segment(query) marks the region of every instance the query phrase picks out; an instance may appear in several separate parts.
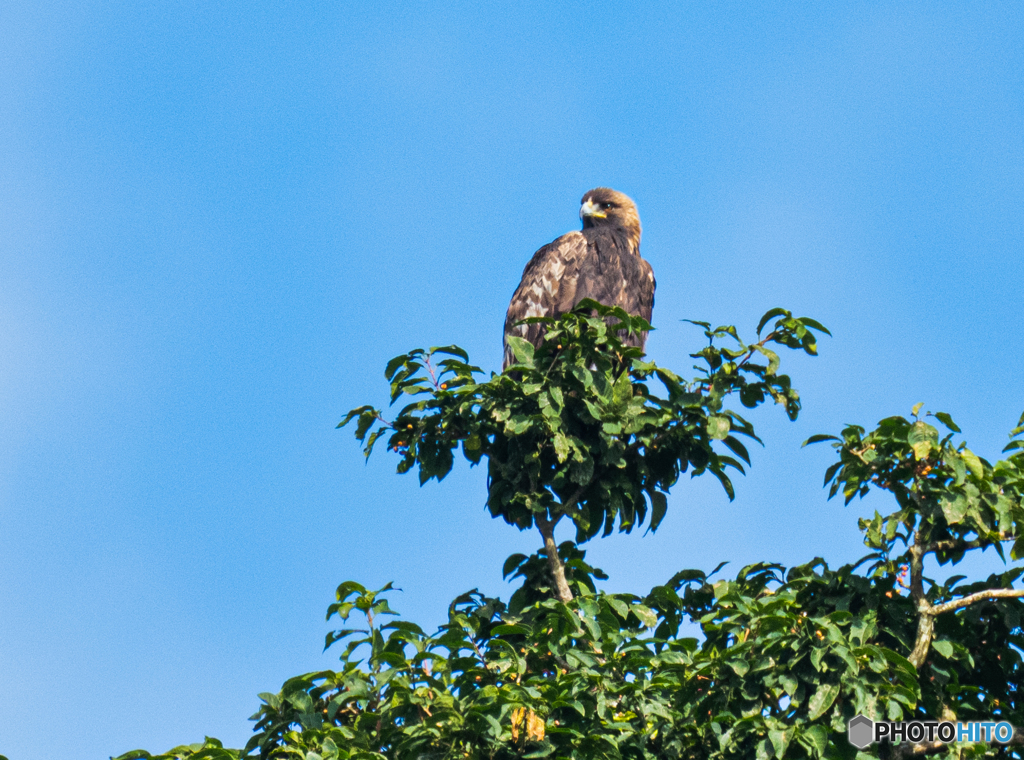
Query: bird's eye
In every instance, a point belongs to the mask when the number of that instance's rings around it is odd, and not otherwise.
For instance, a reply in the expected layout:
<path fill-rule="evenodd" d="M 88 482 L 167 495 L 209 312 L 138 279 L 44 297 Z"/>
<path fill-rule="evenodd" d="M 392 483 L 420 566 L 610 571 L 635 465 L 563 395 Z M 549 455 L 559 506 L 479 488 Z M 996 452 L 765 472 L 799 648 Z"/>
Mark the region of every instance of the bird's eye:
<path fill-rule="evenodd" d="M 615 204 L 610 202 L 605 202 L 607 203 L 602 204 L 602 208 L 606 209 L 610 209 L 615 207 Z"/>

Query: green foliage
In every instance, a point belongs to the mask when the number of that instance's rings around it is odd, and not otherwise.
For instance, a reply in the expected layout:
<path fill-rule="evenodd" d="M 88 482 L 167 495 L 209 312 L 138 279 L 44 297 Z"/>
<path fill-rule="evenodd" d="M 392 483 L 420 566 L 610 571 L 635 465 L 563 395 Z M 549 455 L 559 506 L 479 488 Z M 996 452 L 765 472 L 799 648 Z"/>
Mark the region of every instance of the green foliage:
<path fill-rule="evenodd" d="M 162 754 L 153 755 L 144 750 L 136 750 L 120 755 L 112 760 L 237 760 L 243 756 L 243 751 L 224 748 L 219 740 L 207 736 L 203 743 L 199 743 L 175 747 Z"/>
<path fill-rule="evenodd" d="M 846 739 L 846 722 L 858 713 L 878 719 L 1002 720 L 1024 726 L 1024 604 L 1014 587 L 1024 567 L 972 582 L 959 575 L 939 584 L 924 576 L 925 559 L 957 563 L 970 551 L 1009 546 L 1015 560 L 1024 548 L 1024 416 L 1012 432 L 1006 459 L 992 464 L 953 439 L 961 431 L 945 412 L 919 417 L 920 404 L 909 418 L 887 417 L 872 431 L 849 425 L 840 436 L 813 436 L 808 442 L 831 441 L 839 457 L 824 476 L 832 497 L 842 492 L 847 503 L 875 488 L 892 495 L 894 511 L 859 522 L 870 553 L 858 563 L 833 569 L 821 558 L 789 569 L 765 562 L 742 568 L 733 579 L 688 569 L 642 595 L 605 593 L 594 582 L 607 578 L 574 542 L 505 560 L 503 575 L 521 582 L 507 603 L 472 590 L 450 603 L 447 623 L 431 634 L 397 615 L 387 603 L 391 585 L 373 591 L 351 580 L 340 585 L 327 616 L 341 625 L 326 636 L 326 647 L 340 650 L 340 667 L 288 679 L 278 693 L 261 693 L 253 737 L 244 750 L 224 750 L 216 740 L 174 749 L 158 758 L 294 758 L 304 760 L 501 760 L 545 758 L 580 760 L 766 760 L 773 758 L 866 760 Z M 665 514 L 665 494 L 683 472 L 715 474 L 733 496 L 726 469 L 750 461 L 737 435 L 757 440 L 751 424 L 724 405 L 732 395 L 750 409 L 772 397 L 795 418 L 800 402 L 770 345 L 815 351 L 816 322 L 777 309 L 767 313 L 758 330 L 777 320 L 764 339 L 745 345 L 734 328 L 700 324 L 709 345 L 692 355 L 704 363 L 691 382 L 643 360 L 638 349 L 624 345 L 619 334 L 649 327 L 619 311 L 587 303 L 574 313 L 547 322 L 547 339 L 539 348 L 513 341 L 517 364 L 485 382 L 458 347 L 413 351 L 388 363 L 392 402 L 411 397 L 390 423 L 372 406 L 349 412 L 368 456 L 382 436 L 399 456 L 399 473 L 418 469 L 420 480 L 442 479 L 454 464 L 456 448 L 473 464 L 488 459 L 490 512 L 521 528 L 543 528 L 568 516 L 576 525 L 578 542 L 615 528 L 656 527 Z M 1006 747 L 976 745 L 875 747 L 881 757 L 1021 757 L 1023 742 Z M 559 594 L 555 568 L 560 568 L 568 594 Z M 715 345 L 725 337 L 736 341 L 733 349 Z M 139 750 L 118 759 L 151 757 Z"/>
<path fill-rule="evenodd" d="M 761 566 L 745 569 L 735 581 L 712 582 L 697 572 L 653 590 L 647 597 L 586 591 L 567 604 L 543 596 L 518 611 L 471 591 L 450 606 L 448 623 L 432 636 L 404 621 L 368 625 L 344 646 L 341 671 L 315 673 L 289 681 L 279 695 L 265 695 L 251 749 L 269 758 L 314 751 L 324 757 L 392 756 L 397 757 L 738 757 L 759 756 L 820 757 L 854 713 L 895 714 L 918 699 L 914 670 L 896 653 L 876 643 L 878 611 L 861 604 L 855 615 L 827 595 L 843 588 L 849 569 L 834 574 L 822 563 L 793 570 L 784 581 L 779 567 Z M 704 643 L 665 624 L 683 617 L 700 619 Z M 354 584 L 342 584 L 339 600 L 353 593 L 372 594 Z M 830 599 L 807 610 L 801 597 Z M 532 735 L 520 728 L 530 715 L 535 719 Z M 541 574 L 545 563 L 519 562 Z M 541 580 L 526 574 L 523 587 Z M 342 638 L 332 633 L 328 646 Z"/>
<path fill-rule="evenodd" d="M 862 521 L 867 544 L 890 569 L 908 559 L 905 553 L 896 555 L 896 546 L 916 544 L 923 553 L 933 553 L 940 564 L 960 561 L 967 550 L 992 548 L 1003 556 L 1002 543 L 1014 538 L 1011 555 L 1016 560 L 1024 553 L 1024 507 L 1020 501 L 1024 490 L 1024 457 L 1020 444 L 1021 426 L 1012 432 L 1013 442 L 1004 450 L 1018 452 L 994 466 L 971 451 L 964 442 L 953 445 L 954 436 L 961 431 L 947 413 L 931 414 L 950 431 L 940 441 L 938 429 L 917 416 L 921 405 L 914 409 L 913 421 L 900 417 L 885 418 L 868 434 L 859 426 L 848 426 L 840 437 L 816 435 L 807 442 L 832 440 L 840 459 L 826 471 L 825 484 L 830 486 L 830 498 L 842 490 L 846 503 L 876 487 L 893 494 L 898 508 L 894 513 Z"/>
<path fill-rule="evenodd" d="M 449 609 L 448 623 L 431 636 L 405 620 L 365 626 L 347 640 L 340 670 L 309 674 L 287 682 L 279 695 L 264 694 L 255 737 L 247 749 L 263 757 L 384 757 L 749 758 L 841 758 L 855 755 L 845 738 L 846 721 L 858 713 L 882 720 L 929 716 L 954 692 L 962 702 L 964 717 L 1020 719 L 1018 658 L 1008 646 L 1009 627 L 990 612 L 948 627 L 930 676 L 922 680 L 905 655 L 913 635 L 913 606 L 891 575 L 860 576 L 855 565 L 832 570 L 820 559 L 788 571 L 774 564 L 746 567 L 732 580 L 715 581 L 699 571 L 685 571 L 643 597 L 590 591 L 584 581 L 577 584 L 578 596 L 567 604 L 542 595 L 520 610 L 473 591 L 458 598 Z M 536 571 L 524 577 L 524 588 L 543 583 L 544 562 L 514 561 Z M 353 584 L 342 584 L 339 599 L 350 593 L 375 594 Z M 972 659 L 985 656 L 992 672 L 977 672 Z M 692 621 L 700 627 L 695 638 L 680 621 Z M 533 715 L 534 731 L 528 735 L 523 724 Z M 1021 602 L 1007 602 L 1019 614 Z M 984 644 L 973 632 L 984 629 Z M 329 646 L 343 637 L 331 634 Z"/>
<path fill-rule="evenodd" d="M 709 323 L 698 322 L 709 344 L 692 356 L 703 362 L 692 382 L 644 360 L 641 349 L 623 343 L 625 334 L 651 329 L 645 320 L 585 299 L 574 311 L 554 319 L 529 319 L 546 325 L 545 341 L 537 348 L 517 336 L 508 338 L 517 361 L 504 373 L 484 380 L 459 347 L 419 349 L 391 360 L 386 367 L 392 403 L 411 398 L 390 423 L 376 407 L 364 406 L 351 410 L 338 427 L 357 419 L 356 434 L 369 456 L 378 440 L 387 435 L 387 448 L 399 454 L 399 474 L 418 468 L 420 482 L 444 478 L 452 468 L 457 448 L 472 465 L 488 459 L 488 510 L 521 529 L 532 528 L 538 515 L 545 519 L 571 518 L 577 529 L 577 542 L 644 525 L 655 531 L 666 513 L 666 494 L 685 471 L 696 476 L 708 471 L 718 478 L 731 499 L 735 493 L 727 469 L 742 470 L 751 461 L 741 437 L 759 441 L 750 422 L 724 404 L 734 394 L 745 408 L 755 408 L 769 398 L 784 406 L 791 420 L 796 418 L 801 404 L 788 376 L 778 374 L 780 359 L 770 346 L 785 346 L 816 354 L 815 331 L 828 332 L 813 319 L 793 317 L 787 310 L 773 309 L 761 320 L 757 335 L 774 319 L 774 327 L 755 343 L 745 344 L 731 325 L 712 329 Z M 732 339 L 733 347 L 716 346 L 722 339 Z"/>

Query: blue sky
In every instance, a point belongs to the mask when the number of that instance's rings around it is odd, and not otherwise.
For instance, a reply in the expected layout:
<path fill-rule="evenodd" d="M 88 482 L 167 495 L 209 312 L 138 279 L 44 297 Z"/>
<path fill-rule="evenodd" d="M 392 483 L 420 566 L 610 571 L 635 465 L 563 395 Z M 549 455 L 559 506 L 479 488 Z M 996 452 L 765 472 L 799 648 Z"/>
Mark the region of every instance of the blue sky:
<path fill-rule="evenodd" d="M 426 626 L 438 624 L 451 597 L 472 587 L 508 595 L 499 570 L 508 553 L 535 550 L 539 539 L 490 520 L 484 510 L 484 472 L 460 466 L 446 482 L 420 488 L 383 455 L 365 465 L 350 432 L 332 429 L 349 407 L 385 400 L 385 360 L 415 346 L 458 342 L 486 369 L 499 367 L 504 309 L 533 250 L 577 225 L 578 198 L 593 185 L 611 185 L 636 199 L 644 226 L 643 251 L 659 278 L 650 353 L 657 362 L 684 370 L 701 337 L 683 318 L 738 324 L 749 335 L 760 314 L 778 304 L 820 320 L 834 331 L 817 359 L 784 356 L 806 408 L 795 425 L 771 407 L 752 416 L 765 441 L 731 505 L 712 482 L 681 482 L 659 534 L 593 542 L 589 557 L 612 575 L 609 589 L 643 591 L 681 568 L 769 559 L 795 564 L 819 555 L 837 563 L 861 556 L 855 518 L 885 504 L 827 502 L 820 483 L 831 449 L 798 447 L 809 435 L 908 412 L 915 402 L 953 414 L 974 450 L 994 460 L 1024 407 L 1021 350 L 1024 205 L 1024 11 L 1018 3 L 678 4 L 395 4 L 388 9 L 339 3 L 6 2 L 0 6 L 0 704 L 0 752 L 16 760 L 104 757 L 141 746 L 155 751 L 210 735 L 244 745 L 260 691 L 275 691 L 288 676 L 326 667 L 323 614 L 341 580 L 400 586 L 393 606 Z M 991 557 L 970 565 L 975 573 L 999 566 Z"/>

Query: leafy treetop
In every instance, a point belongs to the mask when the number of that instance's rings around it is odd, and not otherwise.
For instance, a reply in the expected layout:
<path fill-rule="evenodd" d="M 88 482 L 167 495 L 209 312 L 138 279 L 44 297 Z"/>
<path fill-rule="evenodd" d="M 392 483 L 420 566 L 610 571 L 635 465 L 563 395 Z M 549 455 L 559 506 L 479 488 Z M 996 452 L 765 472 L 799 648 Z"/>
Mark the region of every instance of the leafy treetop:
<path fill-rule="evenodd" d="M 548 324 L 548 338 L 538 349 L 515 343 L 517 365 L 484 382 L 460 348 L 419 350 L 395 359 L 386 370 L 394 401 L 411 396 L 391 422 L 372 406 L 352 410 L 367 454 L 384 434 L 402 472 L 418 469 L 422 482 L 450 472 L 458 447 L 472 464 L 487 457 L 491 513 L 521 528 L 538 527 L 546 542 L 538 553 L 506 559 L 504 573 L 522 582 L 507 603 L 472 590 L 451 602 L 446 623 L 432 634 L 396 615 L 389 605 L 390 585 L 375 591 L 350 581 L 341 584 L 327 615 L 342 625 L 327 636 L 326 647 L 340 647 L 341 667 L 290 678 L 278 693 L 262 693 L 253 737 L 244 750 L 224 748 L 216 739 L 172 749 L 156 760 L 236 760 L 247 757 L 317 760 L 719 760 L 1022 757 L 1024 734 L 1017 730 L 1007 746 L 986 742 L 883 744 L 861 753 L 846 740 L 846 722 L 856 714 L 891 720 L 998 720 L 1024 726 L 1024 590 L 1012 587 L 1024 572 L 1020 567 L 969 583 L 960 575 L 938 584 L 924 576 L 926 558 L 949 564 L 989 547 L 1016 560 L 1024 551 L 1024 416 L 1012 432 L 1006 459 L 992 464 L 953 439 L 961 431 L 945 413 L 885 418 L 872 430 L 850 425 L 838 436 L 813 436 L 808 442 L 831 441 L 839 458 L 824 477 L 831 494 L 850 500 L 876 488 L 893 497 L 893 512 L 859 521 L 869 553 L 862 561 L 833 569 L 820 557 L 790 569 L 764 562 L 742 568 L 733 579 L 688 569 L 642 595 L 605 593 L 593 581 L 605 578 L 573 541 L 554 546 L 552 527 L 563 516 L 575 522 L 578 541 L 647 524 L 653 530 L 665 515 L 664 495 L 683 472 L 714 474 L 733 495 L 725 469 L 749 460 L 738 436 L 757 440 L 749 423 L 724 405 L 734 393 L 748 409 L 772 397 L 795 418 L 800 402 L 770 345 L 815 351 L 817 323 L 773 309 L 757 329 L 776 319 L 774 327 L 754 345 L 742 342 L 734 328 L 699 323 L 708 339 L 698 377 L 689 381 L 654 365 L 619 340 L 620 331 L 647 329 L 641 321 L 593 303 Z M 140 749 L 117 760 L 154 757 Z M 950 432 L 941 438 L 932 417 Z M 732 337 L 735 348 L 715 345 Z"/>
<path fill-rule="evenodd" d="M 508 337 L 517 361 L 503 374 L 484 379 L 462 349 L 454 346 L 415 350 L 390 360 L 386 369 L 393 404 L 408 399 L 391 421 L 370 405 L 352 409 L 338 427 L 357 419 L 356 434 L 369 456 L 380 437 L 388 435 L 388 450 L 399 453 L 398 473 L 418 468 L 420 482 L 443 478 L 451 471 L 458 447 L 472 465 L 488 459 L 488 510 L 521 530 L 537 526 L 557 565 L 553 528 L 565 516 L 575 524 L 577 543 L 618 530 L 628 532 L 646 523 L 655 531 L 667 512 L 666 494 L 684 472 L 714 474 L 732 500 L 735 494 L 727 469 L 742 470 L 751 460 L 741 437 L 760 442 L 750 422 L 724 404 L 735 394 L 743 406 L 753 409 L 769 398 L 784 406 L 791 420 L 800 410 L 799 396 L 787 375 L 779 374 L 780 359 L 773 346 L 795 347 L 816 355 L 816 333 L 828 331 L 811 318 L 797 318 L 781 307 L 767 312 L 758 325 L 758 342 L 743 343 L 735 327 L 698 322 L 709 344 L 692 356 L 703 362 L 691 382 L 644 359 L 641 349 L 623 343 L 624 335 L 652 329 L 645 320 L 586 299 L 576 309 L 557 318 L 532 318 L 546 327 L 545 339 L 537 349 L 523 338 Z M 715 342 L 730 338 L 734 345 L 720 348 Z M 774 326 L 761 338 L 761 332 L 774 319 Z M 559 592 L 565 597 L 565 584 L 558 581 Z"/>

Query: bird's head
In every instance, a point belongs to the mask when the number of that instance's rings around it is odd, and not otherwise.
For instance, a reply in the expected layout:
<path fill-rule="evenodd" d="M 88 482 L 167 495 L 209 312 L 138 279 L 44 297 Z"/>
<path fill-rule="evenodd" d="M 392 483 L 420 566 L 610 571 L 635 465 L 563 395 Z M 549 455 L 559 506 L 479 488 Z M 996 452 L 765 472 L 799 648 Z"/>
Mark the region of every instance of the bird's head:
<path fill-rule="evenodd" d="M 580 215 L 584 229 L 595 227 L 618 227 L 625 230 L 639 243 L 641 228 L 639 216 L 635 203 L 627 195 L 608 188 L 596 188 L 586 192 L 581 201 Z"/>

